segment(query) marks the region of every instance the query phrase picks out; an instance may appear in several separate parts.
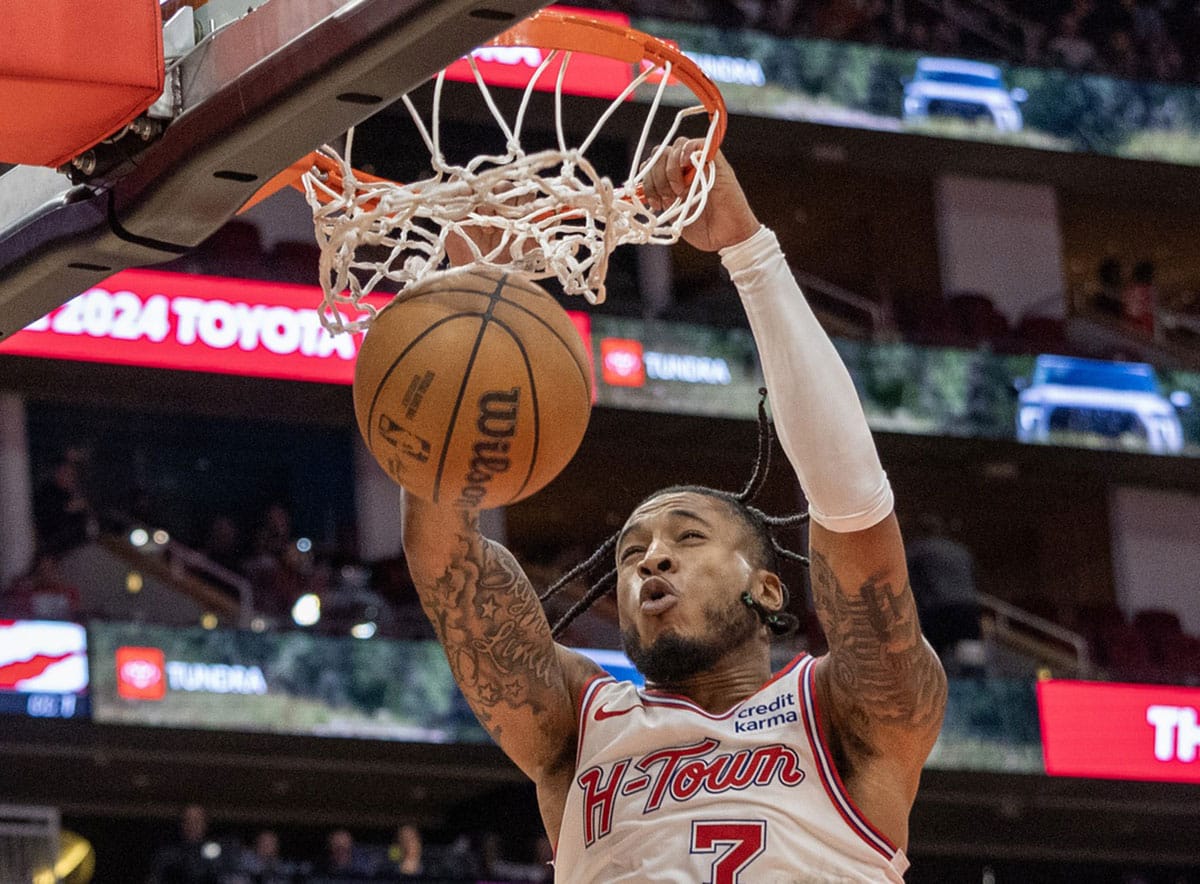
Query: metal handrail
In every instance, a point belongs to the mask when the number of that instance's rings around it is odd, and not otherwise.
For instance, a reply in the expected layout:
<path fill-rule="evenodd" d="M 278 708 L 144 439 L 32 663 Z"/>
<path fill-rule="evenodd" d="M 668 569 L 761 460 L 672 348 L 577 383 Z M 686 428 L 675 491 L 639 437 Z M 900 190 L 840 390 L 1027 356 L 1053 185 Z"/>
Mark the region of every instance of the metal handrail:
<path fill-rule="evenodd" d="M 833 300 L 865 313 L 870 319 L 870 333 L 872 337 L 882 328 L 885 322 L 884 310 L 881 305 L 870 299 L 802 270 L 792 267 L 793 274 L 801 288 L 807 292 L 816 292 Z"/>
<path fill-rule="evenodd" d="M 982 607 L 991 611 L 1002 625 L 1006 625 L 1009 621 L 1018 623 L 1036 633 L 1040 633 L 1072 648 L 1076 657 L 1080 674 L 1086 674 L 1091 670 L 1090 654 L 1087 639 L 1080 634 L 989 594 L 981 592 L 978 594 Z"/>
<path fill-rule="evenodd" d="M 60 879 L 54 873 L 54 860 L 58 854 L 61 822 L 58 808 L 0 804 L 0 879 L 7 881 L 41 880 L 49 869 L 49 878 L 56 882 Z"/>
<path fill-rule="evenodd" d="M 217 581 L 235 591 L 239 600 L 239 618 L 245 622 L 254 612 L 253 584 L 246 578 L 213 561 L 202 553 L 171 538 L 162 548 L 165 552 L 168 562 L 174 570 L 177 562 L 187 569 Z"/>
<path fill-rule="evenodd" d="M 234 591 L 238 599 L 240 625 L 247 626 L 254 613 L 254 586 L 247 578 L 228 569 L 210 559 L 202 553 L 168 535 L 166 543 L 155 543 L 152 551 L 161 551 L 166 562 L 173 574 L 181 575 L 187 571 L 202 578 L 208 578 Z M 153 538 L 156 529 L 120 512 L 108 511 L 104 518 L 120 525 L 128 543 L 128 535 L 132 530 L 140 528 Z M 147 555 L 151 551 L 128 544 L 131 549 L 141 555 Z"/>

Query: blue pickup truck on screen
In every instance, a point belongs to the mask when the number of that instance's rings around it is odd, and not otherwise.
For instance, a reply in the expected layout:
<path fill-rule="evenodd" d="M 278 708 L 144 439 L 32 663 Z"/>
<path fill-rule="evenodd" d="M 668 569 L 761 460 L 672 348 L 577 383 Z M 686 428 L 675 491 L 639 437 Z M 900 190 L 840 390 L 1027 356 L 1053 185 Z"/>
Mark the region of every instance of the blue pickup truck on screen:
<path fill-rule="evenodd" d="M 1029 97 L 1024 89 L 1007 89 L 1001 67 L 992 64 L 951 58 L 927 58 L 917 61 L 915 76 L 905 84 L 903 113 L 905 120 L 918 122 L 933 117 L 941 116 L 989 122 L 1000 132 L 1020 132 L 1024 125 L 1023 115 L 1018 105 Z"/>
<path fill-rule="evenodd" d="M 1056 434 L 1083 434 L 1097 437 L 1101 443 L 1108 440 L 1125 447 L 1134 447 L 1162 454 L 1179 453 L 1184 445 L 1182 425 L 1176 409 L 1190 407 L 1191 397 L 1185 392 L 1173 392 L 1169 398 L 1162 395 L 1155 369 L 1148 364 L 1112 362 L 1043 354 L 1037 358 L 1032 379 L 1021 385 L 1017 422 L 1017 437 L 1022 442 L 1051 442 Z"/>

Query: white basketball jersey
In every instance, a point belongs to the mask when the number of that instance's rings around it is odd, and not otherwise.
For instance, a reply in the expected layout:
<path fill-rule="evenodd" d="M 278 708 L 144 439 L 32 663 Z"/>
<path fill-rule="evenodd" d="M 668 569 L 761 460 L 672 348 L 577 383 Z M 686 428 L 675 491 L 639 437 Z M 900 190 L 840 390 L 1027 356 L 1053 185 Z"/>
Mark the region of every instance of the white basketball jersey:
<path fill-rule="evenodd" d="M 611 882 L 671 882 L 675 884 L 777 884 L 803 882 L 899 882 L 909 863 L 903 854 L 866 821 L 845 792 L 821 733 L 813 687 L 813 658 L 802 654 L 751 696 L 722 715 L 711 715 L 684 697 L 648 691 L 603 675 L 589 682 L 582 697 L 576 773 L 566 803 L 555 863 L 557 884 L 607 884 Z"/>

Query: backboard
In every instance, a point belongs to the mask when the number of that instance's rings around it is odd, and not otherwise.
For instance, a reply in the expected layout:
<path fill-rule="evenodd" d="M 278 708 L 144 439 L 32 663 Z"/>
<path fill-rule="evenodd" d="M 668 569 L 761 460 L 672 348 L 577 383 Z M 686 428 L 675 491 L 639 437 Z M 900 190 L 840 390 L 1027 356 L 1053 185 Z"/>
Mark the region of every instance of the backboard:
<path fill-rule="evenodd" d="M 162 130 L 133 152 L 127 149 L 94 170 L 80 163 L 70 171 L 77 184 L 53 170 L 18 165 L 0 176 L 0 341 L 119 269 L 167 261 L 194 248 L 221 227 L 264 182 L 306 152 L 335 139 L 458 58 L 544 5 L 544 0 L 270 0 L 245 14 L 245 1 L 210 0 L 194 9 L 179 3 L 164 3 L 167 88 L 155 109 Z"/>

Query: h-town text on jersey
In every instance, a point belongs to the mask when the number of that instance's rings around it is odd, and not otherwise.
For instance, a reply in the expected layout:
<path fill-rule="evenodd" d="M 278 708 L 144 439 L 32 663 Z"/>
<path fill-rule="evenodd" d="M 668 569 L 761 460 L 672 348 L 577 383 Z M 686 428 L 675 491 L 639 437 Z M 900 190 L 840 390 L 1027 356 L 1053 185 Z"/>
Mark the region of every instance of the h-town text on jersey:
<path fill-rule="evenodd" d="M 729 752 L 718 752 L 722 742 L 713 738 L 706 738 L 694 744 L 657 750 L 635 761 L 629 757 L 612 764 L 606 776 L 604 766 L 596 765 L 582 772 L 577 780 L 584 793 L 584 825 L 585 847 L 611 833 L 616 798 L 646 792 L 647 796 L 641 813 L 648 814 L 658 810 L 667 796 L 677 802 L 685 802 L 701 792 L 714 794 L 768 785 L 775 781 L 787 786 L 796 786 L 806 777 L 795 749 L 782 744 L 771 744 Z"/>

